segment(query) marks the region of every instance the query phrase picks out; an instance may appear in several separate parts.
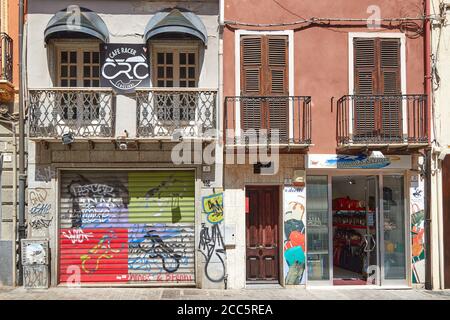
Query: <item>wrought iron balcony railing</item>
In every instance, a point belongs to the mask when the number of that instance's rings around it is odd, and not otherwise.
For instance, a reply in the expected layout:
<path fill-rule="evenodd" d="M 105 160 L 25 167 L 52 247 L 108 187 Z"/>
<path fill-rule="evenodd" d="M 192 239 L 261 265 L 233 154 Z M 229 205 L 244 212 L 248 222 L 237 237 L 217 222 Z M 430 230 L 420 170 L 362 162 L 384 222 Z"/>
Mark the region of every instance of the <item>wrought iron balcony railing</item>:
<path fill-rule="evenodd" d="M 217 89 L 187 88 L 152 88 L 150 89 L 142 89 L 136 90 L 137 112 L 137 136 L 141 138 L 167 139 L 168 138 L 210 138 L 216 135 L 217 99 Z"/>
<path fill-rule="evenodd" d="M 114 136 L 115 114 L 115 103 L 113 91 L 109 89 L 99 88 L 52 88 L 50 89 L 37 89 L 29 90 L 29 135 L 33 138 L 57 138 L 66 133 L 72 133 L 74 137 L 87 138 L 105 138 Z"/>
<path fill-rule="evenodd" d="M 395 145 L 428 144 L 428 130 L 427 99 L 426 95 L 347 95 L 339 99 L 337 105 L 338 109 L 337 120 L 337 141 L 339 145 L 377 145 L 384 144 Z"/>
<path fill-rule="evenodd" d="M 1 71 L 0 76 L 0 80 L 5 80 L 11 83 L 13 80 L 13 42 L 11 38 L 5 33 L 1 32 L 0 35 L 0 42 L 1 48 L 0 63 Z"/>
<path fill-rule="evenodd" d="M 260 144 L 266 140 L 268 144 L 274 144 L 274 138 L 279 140 L 277 144 L 284 145 L 311 145 L 311 97 L 307 96 L 236 96 L 236 97 L 225 97 L 225 123 L 224 127 L 227 129 L 225 134 L 226 144 L 230 144 L 229 141 L 234 138 L 233 144 L 243 144 L 247 145 L 256 143 Z"/>

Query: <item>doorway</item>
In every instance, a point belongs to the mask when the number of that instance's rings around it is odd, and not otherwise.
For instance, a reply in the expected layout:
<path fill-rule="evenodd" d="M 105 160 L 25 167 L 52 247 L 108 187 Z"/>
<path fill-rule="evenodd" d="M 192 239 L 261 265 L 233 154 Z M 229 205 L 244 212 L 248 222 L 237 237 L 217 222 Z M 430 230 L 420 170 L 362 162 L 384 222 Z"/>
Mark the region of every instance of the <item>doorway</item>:
<path fill-rule="evenodd" d="M 406 218 L 404 184 L 404 175 L 380 175 L 362 176 L 356 175 L 354 176 L 333 176 L 331 180 L 332 202 L 332 220 L 332 277 L 334 285 L 407 285 L 406 277 L 407 273 L 406 236 Z"/>
<path fill-rule="evenodd" d="M 278 246 L 279 240 L 279 186 L 252 186 L 246 188 L 246 199 L 247 203 L 246 214 L 246 277 L 247 283 L 279 283 L 279 250 Z"/>

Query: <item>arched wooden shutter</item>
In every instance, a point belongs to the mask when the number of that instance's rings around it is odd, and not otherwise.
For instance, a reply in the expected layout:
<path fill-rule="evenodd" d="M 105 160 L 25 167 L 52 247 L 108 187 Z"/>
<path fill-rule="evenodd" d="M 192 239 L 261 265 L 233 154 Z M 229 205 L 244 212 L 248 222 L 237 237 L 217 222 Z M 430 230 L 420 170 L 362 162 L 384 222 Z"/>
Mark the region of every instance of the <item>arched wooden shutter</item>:
<path fill-rule="evenodd" d="M 356 95 L 365 95 L 370 96 L 376 94 L 377 70 L 376 39 L 356 38 L 358 39 L 354 39 L 354 59 L 355 85 L 354 89 Z M 355 126 L 354 139 L 356 143 L 359 139 L 364 140 L 373 137 L 376 133 L 375 100 L 369 97 L 362 97 L 360 98 L 356 98 L 354 108 L 354 120 Z"/>
<path fill-rule="evenodd" d="M 397 96 L 401 94 L 400 73 L 400 41 L 397 39 L 380 39 L 380 67 L 381 79 L 380 77 L 381 94 L 389 96 Z M 385 139 L 389 139 L 391 141 L 397 141 L 401 140 L 402 134 L 402 123 L 401 119 L 402 98 L 395 98 L 384 99 L 381 103 L 381 133 Z"/>

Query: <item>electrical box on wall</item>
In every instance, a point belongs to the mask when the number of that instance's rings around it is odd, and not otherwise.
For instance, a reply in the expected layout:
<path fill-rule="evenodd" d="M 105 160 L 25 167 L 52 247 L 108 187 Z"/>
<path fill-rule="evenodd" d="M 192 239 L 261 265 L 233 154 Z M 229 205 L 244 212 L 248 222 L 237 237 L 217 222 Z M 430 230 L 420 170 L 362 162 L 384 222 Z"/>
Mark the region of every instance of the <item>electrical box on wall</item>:
<path fill-rule="evenodd" d="M 228 224 L 230 225 L 225 225 L 225 246 L 235 246 L 236 244 L 236 225 L 234 224 Z"/>
<path fill-rule="evenodd" d="M 45 240 L 23 239 L 21 243 L 21 247 L 22 265 L 48 265 L 48 242 L 49 241 Z"/>
<path fill-rule="evenodd" d="M 298 187 L 304 187 L 306 184 L 306 174 L 305 170 L 295 170 L 294 173 L 292 181 L 292 185 Z"/>

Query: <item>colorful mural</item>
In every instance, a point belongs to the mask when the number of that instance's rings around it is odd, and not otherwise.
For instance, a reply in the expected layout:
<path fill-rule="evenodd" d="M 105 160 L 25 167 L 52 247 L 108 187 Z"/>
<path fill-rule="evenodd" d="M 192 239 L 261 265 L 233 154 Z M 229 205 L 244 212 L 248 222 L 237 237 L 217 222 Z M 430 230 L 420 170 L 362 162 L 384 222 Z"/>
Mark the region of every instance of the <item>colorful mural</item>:
<path fill-rule="evenodd" d="M 78 282 L 140 282 L 145 281 L 166 282 L 194 282 L 195 256 L 194 230 L 195 212 L 195 177 L 193 171 L 119 172 L 103 172 L 67 173 L 62 176 L 60 240 L 60 282 L 70 281 L 74 270 L 79 273 Z"/>
<path fill-rule="evenodd" d="M 413 176 L 414 181 L 411 181 L 410 196 L 411 228 L 412 250 L 412 279 L 413 283 L 423 283 L 425 279 L 425 252 L 424 245 L 425 241 L 424 234 L 425 230 L 424 225 L 425 220 L 424 213 L 424 181 L 418 176 Z"/>
<path fill-rule="evenodd" d="M 306 188 L 289 187 L 285 187 L 283 192 L 284 202 L 283 208 L 284 216 L 284 263 L 285 285 L 293 285 L 304 284 L 306 279 L 306 274 L 305 270 L 306 260 L 305 222 L 306 216 Z"/>
<path fill-rule="evenodd" d="M 206 216 L 202 216 L 202 225 L 199 237 L 199 243 L 198 248 L 204 258 L 204 276 L 211 282 L 218 283 L 223 281 L 226 273 L 225 264 L 225 247 L 223 235 L 224 233 L 224 228 L 223 193 L 219 193 L 208 196 L 202 197 L 203 212 Z"/>

